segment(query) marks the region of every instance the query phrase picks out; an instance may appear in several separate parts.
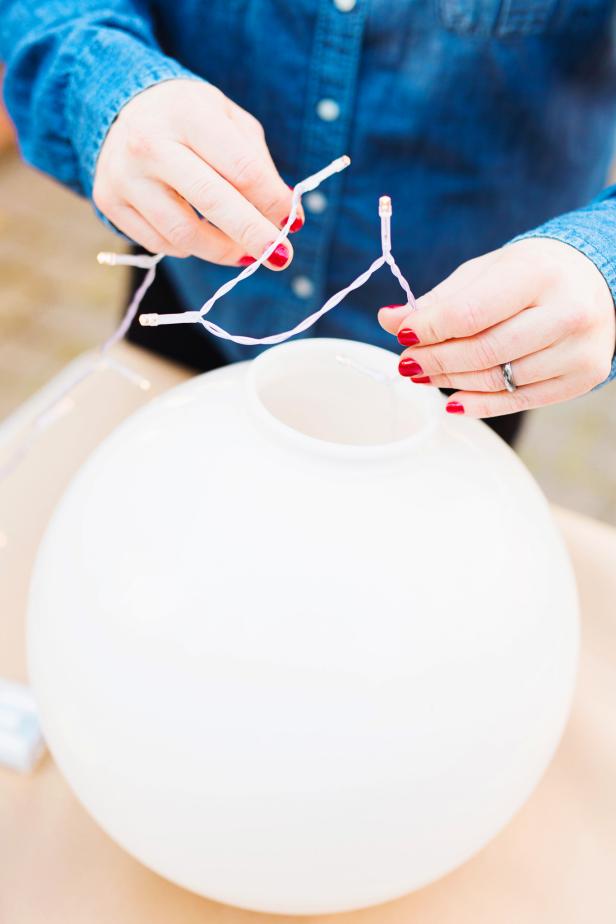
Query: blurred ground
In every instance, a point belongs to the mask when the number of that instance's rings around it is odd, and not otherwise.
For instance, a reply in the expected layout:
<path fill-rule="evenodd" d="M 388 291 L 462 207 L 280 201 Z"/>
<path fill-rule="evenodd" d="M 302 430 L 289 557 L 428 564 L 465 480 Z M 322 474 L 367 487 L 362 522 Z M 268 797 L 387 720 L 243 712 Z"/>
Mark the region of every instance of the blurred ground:
<path fill-rule="evenodd" d="M 96 219 L 89 205 L 47 178 L 24 166 L 11 150 L 0 155 L 0 420 L 76 355 L 105 339 L 118 316 L 126 277 L 122 268 L 99 267 L 95 256 L 100 249 L 118 249 L 119 240 Z"/>
<path fill-rule="evenodd" d="M 94 258 L 100 249 L 117 249 L 120 242 L 95 219 L 90 206 L 20 163 L 16 155 L 9 151 L 0 156 L 0 420 L 77 354 L 102 341 L 111 330 L 119 314 L 125 283 L 124 270 L 98 266 Z M 616 382 L 601 391 L 570 403 L 532 412 L 518 451 L 551 500 L 616 524 Z"/>

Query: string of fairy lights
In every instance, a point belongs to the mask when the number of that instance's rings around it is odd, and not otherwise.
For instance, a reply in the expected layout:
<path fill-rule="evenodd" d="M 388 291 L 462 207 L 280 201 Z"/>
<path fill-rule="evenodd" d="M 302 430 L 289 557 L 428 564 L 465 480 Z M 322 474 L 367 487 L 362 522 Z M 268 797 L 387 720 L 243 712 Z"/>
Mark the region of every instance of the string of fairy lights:
<path fill-rule="evenodd" d="M 287 237 L 296 218 L 302 195 L 315 189 L 324 181 L 349 166 L 350 158 L 345 155 L 338 158 L 321 170 L 301 181 L 294 187 L 289 215 L 285 224 L 275 239 L 258 259 L 225 283 L 197 310 L 165 314 L 140 314 L 139 321 L 142 326 L 154 326 L 191 323 L 199 324 L 212 335 L 243 345 L 271 345 L 280 343 L 309 329 L 324 315 L 343 301 L 348 294 L 364 285 L 373 274 L 386 264 L 398 282 L 406 295 L 406 302 L 411 308 L 415 308 L 415 299 L 407 281 L 397 265 L 392 253 L 391 230 L 392 203 L 388 196 L 380 197 L 378 211 L 381 224 L 382 254 L 346 287 L 333 295 L 318 309 L 289 330 L 259 338 L 229 332 L 206 317 L 214 306 L 235 287 L 252 276 Z M 47 429 L 70 409 L 71 394 L 81 383 L 95 372 L 106 369 L 115 371 L 146 392 L 151 386 L 146 378 L 117 361 L 111 354 L 113 347 L 124 337 L 138 313 L 145 294 L 154 281 L 157 267 L 166 254 L 121 254 L 102 251 L 97 258 L 99 263 L 111 266 L 123 265 L 145 269 L 146 273 L 134 295 L 118 327 L 93 355 L 85 367 L 81 366 L 74 376 L 70 376 L 31 422 L 22 438 L 7 460 L 0 464 L 0 484 L 12 474 Z"/>

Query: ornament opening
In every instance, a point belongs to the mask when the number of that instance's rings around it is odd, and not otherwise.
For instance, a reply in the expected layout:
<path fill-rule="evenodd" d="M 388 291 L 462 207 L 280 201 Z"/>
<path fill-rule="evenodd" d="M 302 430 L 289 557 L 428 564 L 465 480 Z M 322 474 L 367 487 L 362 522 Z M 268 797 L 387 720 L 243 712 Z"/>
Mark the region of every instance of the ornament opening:
<path fill-rule="evenodd" d="M 319 339 L 309 339 L 287 343 L 263 353 L 252 362 L 247 382 L 255 413 L 274 427 L 279 425 L 280 432 L 294 433 L 328 445 L 329 450 L 341 447 L 368 448 L 368 455 L 386 455 L 389 450 L 400 451 L 422 443 L 434 429 L 443 404 L 433 391 L 414 388 L 400 376 L 389 352 L 361 343 Z"/>

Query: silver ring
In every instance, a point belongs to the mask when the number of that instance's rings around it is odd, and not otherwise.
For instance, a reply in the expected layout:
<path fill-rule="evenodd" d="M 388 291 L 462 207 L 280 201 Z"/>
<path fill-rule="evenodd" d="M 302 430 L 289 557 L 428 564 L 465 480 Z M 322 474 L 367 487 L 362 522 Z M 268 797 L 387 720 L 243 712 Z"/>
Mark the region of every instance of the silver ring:
<path fill-rule="evenodd" d="M 515 392 L 517 386 L 514 380 L 512 366 L 511 362 L 507 362 L 501 366 L 504 383 L 506 388 L 509 393 Z"/>

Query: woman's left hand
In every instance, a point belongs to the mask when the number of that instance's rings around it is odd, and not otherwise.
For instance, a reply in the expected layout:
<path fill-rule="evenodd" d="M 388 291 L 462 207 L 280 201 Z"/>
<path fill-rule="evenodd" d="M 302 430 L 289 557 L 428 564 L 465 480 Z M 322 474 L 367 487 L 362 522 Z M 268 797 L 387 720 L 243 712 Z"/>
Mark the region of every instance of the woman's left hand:
<path fill-rule="evenodd" d="M 399 371 L 416 382 L 456 390 L 447 403 L 447 411 L 481 419 L 559 402 L 584 394 L 608 377 L 616 344 L 616 313 L 612 296 L 604 278 L 591 260 L 572 247 L 551 239 L 525 239 L 465 263 L 439 285 L 418 300 L 416 312 L 407 306 L 390 306 L 379 310 L 379 323 L 405 346 Z M 516 389 L 512 394 L 505 389 L 502 365 L 511 362 Z"/>

